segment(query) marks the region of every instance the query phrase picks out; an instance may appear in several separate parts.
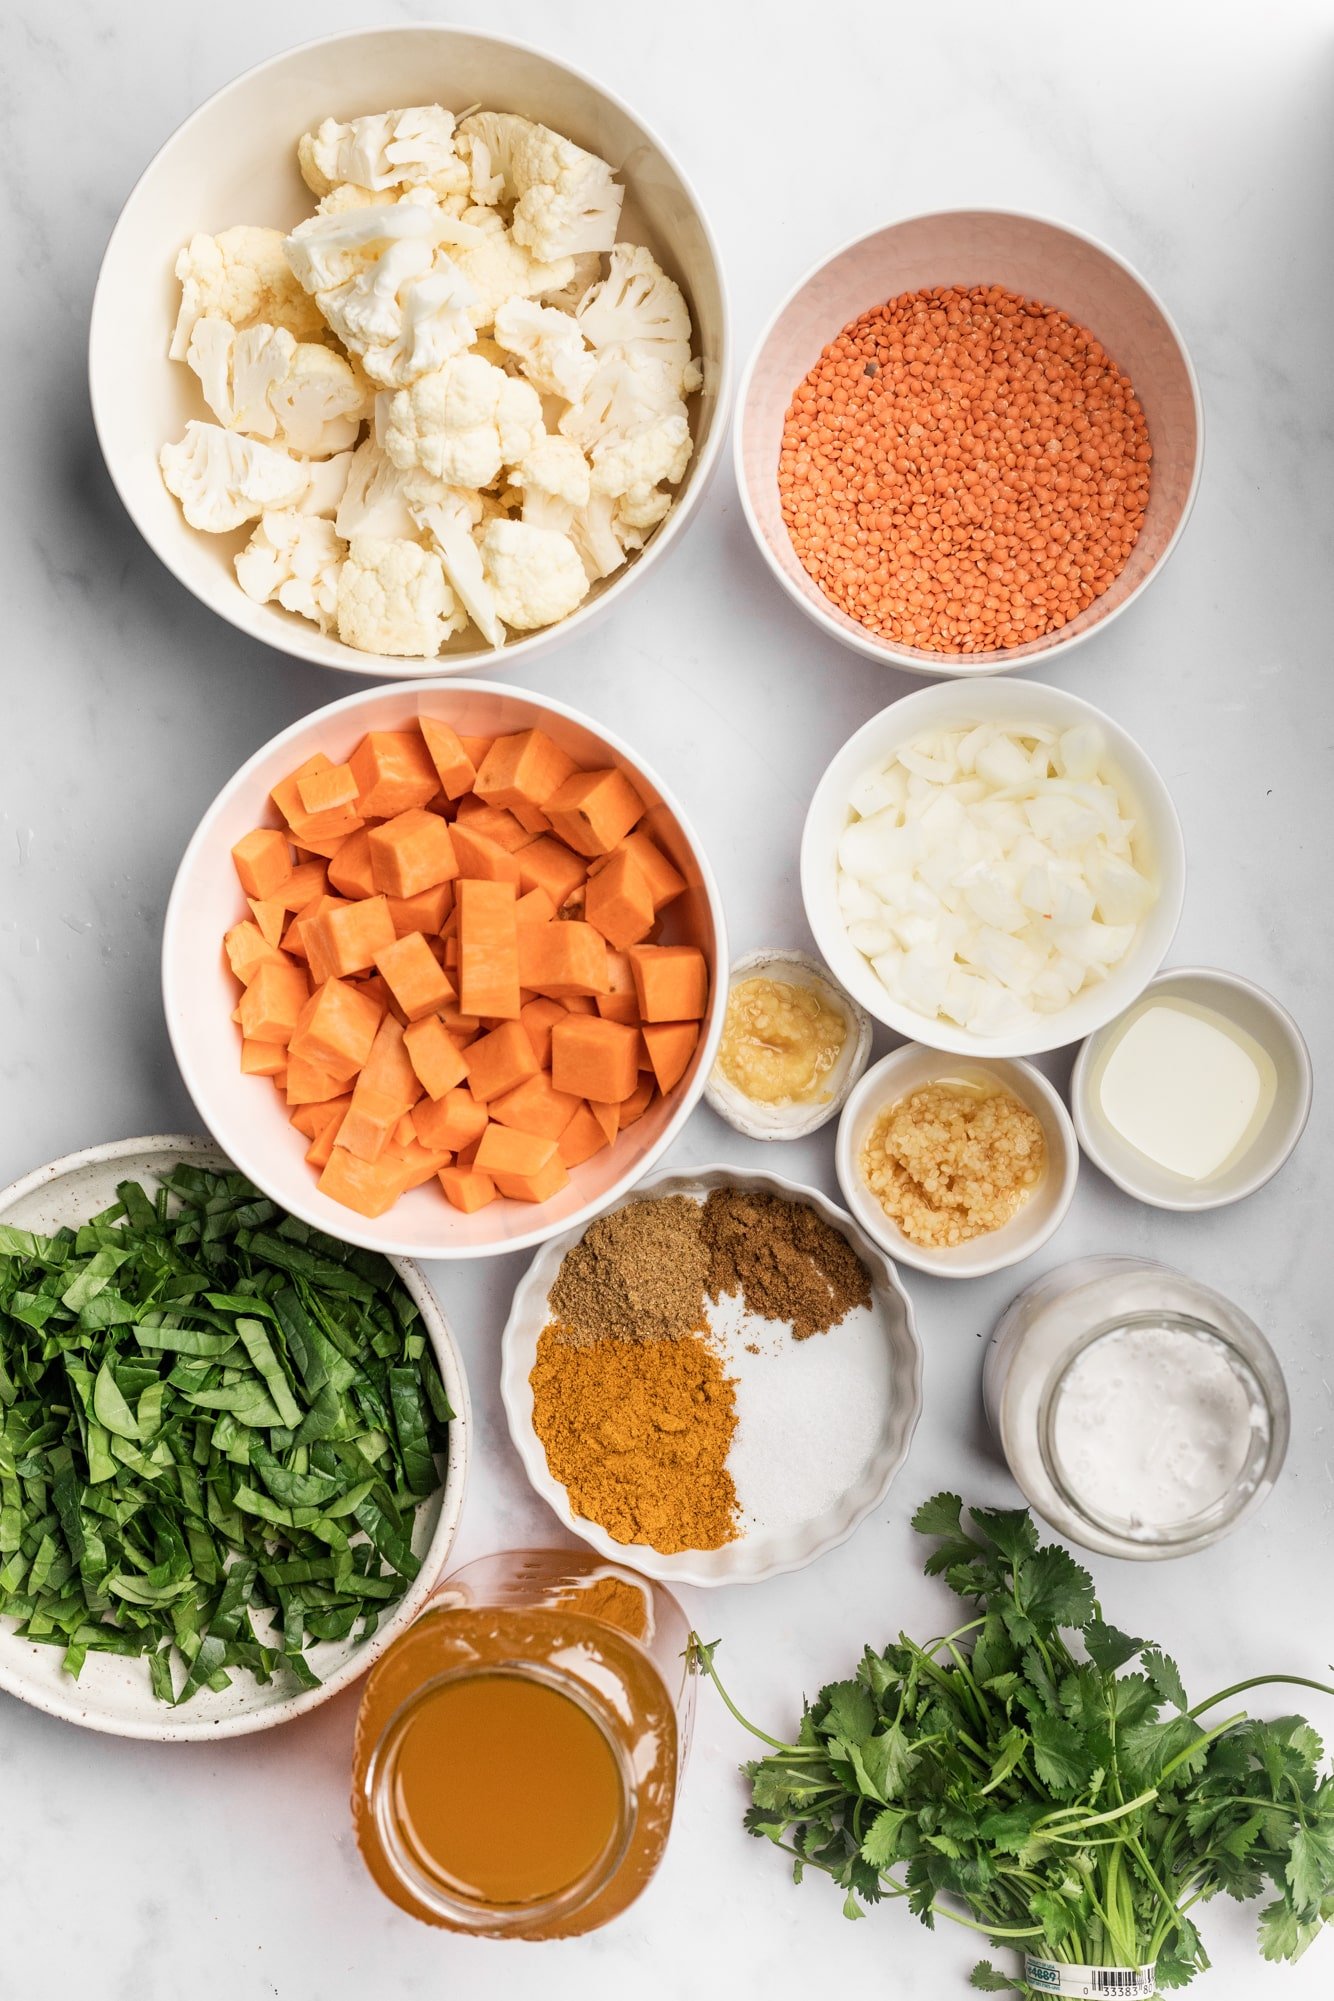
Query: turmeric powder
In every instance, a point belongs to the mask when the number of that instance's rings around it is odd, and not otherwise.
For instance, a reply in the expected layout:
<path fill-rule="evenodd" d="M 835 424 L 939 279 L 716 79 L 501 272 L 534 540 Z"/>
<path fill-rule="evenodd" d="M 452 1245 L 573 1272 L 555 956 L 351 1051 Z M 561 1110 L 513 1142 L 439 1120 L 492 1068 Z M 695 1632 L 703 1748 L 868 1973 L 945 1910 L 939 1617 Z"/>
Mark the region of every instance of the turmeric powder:
<path fill-rule="evenodd" d="M 619 1543 L 645 1543 L 662 1553 L 718 1548 L 738 1535 L 736 1490 L 726 1462 L 737 1421 L 734 1384 L 707 1340 L 700 1332 L 651 1340 L 612 1338 L 580 1342 L 558 1324 L 542 1330 L 531 1376 L 534 1428 L 544 1444 L 549 1471 L 567 1490 L 574 1512 L 602 1526 Z"/>

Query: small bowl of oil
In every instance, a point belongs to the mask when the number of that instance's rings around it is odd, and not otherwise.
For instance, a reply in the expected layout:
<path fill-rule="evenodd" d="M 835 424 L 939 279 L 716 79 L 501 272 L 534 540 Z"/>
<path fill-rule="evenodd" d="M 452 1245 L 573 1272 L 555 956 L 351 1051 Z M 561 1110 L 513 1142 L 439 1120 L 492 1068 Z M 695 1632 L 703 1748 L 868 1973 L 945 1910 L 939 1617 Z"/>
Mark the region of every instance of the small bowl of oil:
<path fill-rule="evenodd" d="M 761 1140 L 798 1139 L 818 1130 L 838 1114 L 865 1069 L 870 1053 L 872 1026 L 869 1015 L 816 959 L 796 950 L 767 949 L 748 954 L 732 965 L 722 1041 L 705 1089 L 705 1100 L 718 1115 L 747 1137 Z"/>

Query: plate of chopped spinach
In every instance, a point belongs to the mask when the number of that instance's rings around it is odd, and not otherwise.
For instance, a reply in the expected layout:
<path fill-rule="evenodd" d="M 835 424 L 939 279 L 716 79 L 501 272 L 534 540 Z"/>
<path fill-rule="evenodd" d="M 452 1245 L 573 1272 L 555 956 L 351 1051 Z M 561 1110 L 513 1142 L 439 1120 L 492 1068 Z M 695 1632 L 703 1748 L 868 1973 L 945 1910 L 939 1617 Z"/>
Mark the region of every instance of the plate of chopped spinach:
<path fill-rule="evenodd" d="M 242 1734 L 288 1720 L 355 1680 L 422 1607 L 440 1573 L 462 1511 L 469 1424 L 459 1352 L 439 1306 L 415 1265 L 346 1245 L 283 1213 L 204 1139 L 165 1135 L 98 1146 L 34 1171 L 0 1195 L 0 1689 L 86 1728 L 167 1741 Z"/>

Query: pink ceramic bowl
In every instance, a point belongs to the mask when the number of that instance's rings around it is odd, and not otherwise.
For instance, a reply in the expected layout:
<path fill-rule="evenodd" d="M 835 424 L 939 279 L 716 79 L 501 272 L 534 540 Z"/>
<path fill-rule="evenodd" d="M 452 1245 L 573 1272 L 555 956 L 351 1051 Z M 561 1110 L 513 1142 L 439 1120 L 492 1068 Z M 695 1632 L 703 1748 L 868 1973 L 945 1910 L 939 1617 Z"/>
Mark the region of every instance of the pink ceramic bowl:
<path fill-rule="evenodd" d="M 629 748 L 576 711 L 518 690 L 478 681 L 436 679 L 373 689 L 325 707 L 288 728 L 255 753 L 210 805 L 183 855 L 167 909 L 163 943 L 163 992 L 167 1026 L 182 1077 L 209 1131 L 237 1167 L 285 1209 L 338 1238 L 391 1256 L 442 1259 L 485 1256 L 530 1248 L 558 1233 L 578 1228 L 641 1179 L 685 1123 L 713 1066 L 726 1009 L 728 961 L 721 896 L 697 841 L 673 796 Z M 447 720 L 464 736 L 491 736 L 540 726 L 586 768 L 620 766 L 648 805 L 644 825 L 686 878 L 688 888 L 664 914 L 664 943 L 696 943 L 706 955 L 711 979 L 709 1010 L 686 1076 L 615 1141 L 572 1172 L 567 1188 L 540 1206 L 500 1199 L 469 1217 L 452 1208 L 434 1183 L 405 1194 L 382 1218 L 368 1219 L 322 1195 L 283 1104 L 267 1080 L 240 1074 L 240 1033 L 231 1018 L 237 992 L 222 951 L 223 934 L 246 912 L 229 851 L 248 829 L 275 822 L 269 790 L 318 749 L 342 762 L 368 730 L 399 730 L 423 712 Z"/>
<path fill-rule="evenodd" d="M 1203 412 L 1194 370 L 1179 334 L 1162 304 L 1130 266 L 1093 238 L 1048 220 L 1004 211 L 979 209 L 945 212 L 901 220 L 850 243 L 808 273 L 783 302 L 757 344 L 741 383 L 734 448 L 737 478 L 746 517 L 762 554 L 782 587 L 824 631 L 865 655 L 924 676 L 993 675 L 1049 661 L 1095 631 L 1136 597 L 1176 544 L 1193 505 L 1202 462 Z M 1126 567 L 1111 588 L 1061 630 L 1034 642 L 988 653 L 949 654 L 894 645 L 868 631 L 824 597 L 796 556 L 782 516 L 776 477 L 784 419 L 794 391 L 828 342 L 858 315 L 903 293 L 933 286 L 995 284 L 1055 306 L 1094 332 L 1134 386 L 1147 418 L 1154 459 L 1149 503 L 1141 532 Z"/>

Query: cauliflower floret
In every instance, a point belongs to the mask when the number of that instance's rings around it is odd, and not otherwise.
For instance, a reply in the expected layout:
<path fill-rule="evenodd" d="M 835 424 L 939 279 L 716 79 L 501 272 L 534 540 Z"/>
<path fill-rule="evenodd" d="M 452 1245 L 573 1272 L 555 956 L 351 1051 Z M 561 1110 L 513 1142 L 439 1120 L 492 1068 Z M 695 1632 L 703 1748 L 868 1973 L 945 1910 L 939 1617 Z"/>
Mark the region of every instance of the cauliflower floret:
<path fill-rule="evenodd" d="M 575 268 L 573 278 L 558 292 L 543 293 L 544 302 L 566 313 L 574 314 L 589 291 L 600 279 L 603 273 L 603 261 L 600 253 L 580 253 L 572 259 Z"/>
<path fill-rule="evenodd" d="M 460 134 L 486 145 L 491 170 L 502 178 L 505 198 L 515 201 L 512 224 L 518 242 L 543 261 L 610 249 L 615 241 L 624 190 L 613 181 L 611 166 L 554 131 L 513 114 L 480 111 L 461 121 Z"/>
<path fill-rule="evenodd" d="M 447 637 L 467 623 L 446 580 L 439 556 L 415 542 L 399 539 L 387 540 L 364 535 L 355 537 L 339 573 L 336 610 L 338 635 L 344 643 L 362 651 L 400 657 L 435 657 Z"/>
<path fill-rule="evenodd" d="M 627 561 L 626 546 L 617 531 L 616 502 L 609 495 L 592 493 L 586 506 L 574 512 L 568 527 L 569 538 L 575 547 L 590 583 L 611 575 Z"/>
<path fill-rule="evenodd" d="M 422 506 L 418 518 L 440 558 L 451 587 L 488 644 L 497 648 L 504 646 L 506 636 L 497 609 L 495 595 L 484 573 L 481 555 L 472 531 L 482 511 L 479 498 L 454 489 L 446 503 Z"/>
<path fill-rule="evenodd" d="M 188 421 L 183 439 L 163 446 L 158 459 L 165 485 L 180 500 L 186 521 L 197 530 L 225 534 L 268 511 L 296 507 L 306 491 L 309 479 L 308 468 L 282 451 L 214 424 Z"/>
<path fill-rule="evenodd" d="M 316 622 L 322 631 L 330 631 L 336 617 L 339 571 L 347 549 L 331 522 L 301 511 L 265 512 L 245 549 L 238 553 L 233 562 L 241 588 L 256 602 L 265 603 L 275 599 L 286 609 Z"/>
<path fill-rule="evenodd" d="M 569 283 L 573 270 L 573 259 L 565 258 L 549 263 L 538 260 L 522 247 L 494 210 L 482 208 L 468 213 L 465 221 L 478 231 L 478 242 L 458 251 L 458 266 L 476 298 L 469 315 L 479 331 L 493 324 L 497 311 L 512 299 L 542 296 Z"/>
<path fill-rule="evenodd" d="M 650 421 L 625 435 L 603 437 L 591 452 L 593 489 L 617 498 L 635 491 L 645 493 L 663 482 L 677 484 L 684 475 L 693 448 L 684 411 Z"/>
<path fill-rule="evenodd" d="M 360 356 L 367 375 L 382 386 L 401 386 L 470 346 L 477 330 L 470 313 L 475 297 L 453 260 L 439 246 L 446 240 L 468 243 L 478 240 L 478 232 L 445 213 L 436 202 L 409 197 L 390 206 L 308 218 L 287 240 L 287 253 L 303 284 L 314 293 L 321 312 L 347 347 Z"/>
<path fill-rule="evenodd" d="M 209 314 L 196 323 L 187 357 L 213 413 L 227 428 L 268 439 L 277 439 L 305 457 L 324 457 L 354 445 L 369 404 L 365 390 L 344 358 L 321 344 L 297 343 L 287 330 L 260 322 L 238 332 L 226 321 Z"/>
<path fill-rule="evenodd" d="M 306 515 L 334 517 L 342 501 L 355 455 L 350 449 L 330 458 L 308 463 L 309 485 L 299 504 L 299 511 Z"/>
<path fill-rule="evenodd" d="M 366 438 L 351 457 L 350 468 L 336 510 L 336 528 L 345 539 L 368 535 L 381 540 L 415 539 L 418 532 L 418 510 L 429 504 L 444 505 L 454 490 L 418 467 L 402 470 L 389 459 L 373 437 Z"/>
<path fill-rule="evenodd" d="M 461 130 L 456 133 L 456 148 L 469 167 L 469 184 L 472 201 L 479 206 L 494 207 L 504 196 L 504 180 L 501 174 L 493 172 L 489 147 L 481 137 Z"/>
<path fill-rule="evenodd" d="M 342 214 L 352 210 L 391 205 L 399 199 L 399 191 L 395 189 L 371 190 L 349 182 L 334 186 L 316 203 L 316 212 L 320 215 Z"/>
<path fill-rule="evenodd" d="M 595 350 L 631 354 L 660 363 L 670 376 L 675 394 L 681 397 L 700 386 L 698 364 L 690 360 L 691 326 L 689 312 L 679 287 L 662 271 L 648 250 L 641 245 L 618 244 L 612 249 L 607 276 L 587 293 L 576 314 L 583 336 Z"/>
<path fill-rule="evenodd" d="M 454 145 L 454 114 L 438 105 L 412 107 L 361 117 L 344 124 L 327 117 L 315 131 L 304 134 L 298 143 L 298 163 L 305 181 L 317 195 L 324 195 L 337 183 L 351 183 L 373 191 L 422 184 L 445 196 L 469 190 L 469 170 Z"/>
<path fill-rule="evenodd" d="M 307 297 L 286 261 L 282 230 L 241 224 L 215 235 L 195 234 L 177 256 L 175 274 L 182 286 L 181 302 L 169 349 L 171 359 L 184 360 L 197 321 L 206 314 L 222 317 L 238 329 L 260 319 L 285 328 L 301 340 L 317 340 L 325 331 L 316 304 Z"/>
<path fill-rule="evenodd" d="M 527 298 L 512 298 L 497 309 L 494 318 L 494 338 L 500 347 L 517 357 L 524 375 L 541 393 L 575 402 L 589 386 L 596 363 L 573 317 Z"/>
<path fill-rule="evenodd" d="M 475 355 L 462 354 L 393 395 L 379 399 L 376 415 L 377 437 L 391 460 L 402 469 L 418 466 L 452 485 L 479 488 L 493 484 L 503 466 L 519 462 L 542 432 L 541 405 L 534 388 Z"/>
<path fill-rule="evenodd" d="M 511 474 L 512 484 L 523 492 L 522 520 L 536 527 L 568 532 L 577 510 L 587 506 L 591 493 L 590 469 L 580 450 L 567 439 L 548 435 L 539 440 Z"/>
<path fill-rule="evenodd" d="M 590 382 L 581 397 L 566 410 L 559 422 L 559 430 L 590 453 L 605 439 L 622 437 L 658 420 L 673 415 L 685 416 L 684 404 L 672 385 L 670 374 L 659 362 L 639 354 L 613 349 L 600 354 Z"/>
<path fill-rule="evenodd" d="M 566 535 L 513 520 L 491 519 L 481 533 L 480 548 L 483 571 L 494 594 L 496 609 L 506 624 L 518 630 L 530 630 L 555 622 L 569 615 L 586 595 L 590 584 L 576 548 Z"/>
<path fill-rule="evenodd" d="M 635 488 L 617 500 L 614 512 L 614 528 L 623 546 L 628 549 L 638 549 L 643 547 L 652 529 L 658 525 L 671 509 L 674 497 L 656 488 Z"/>

